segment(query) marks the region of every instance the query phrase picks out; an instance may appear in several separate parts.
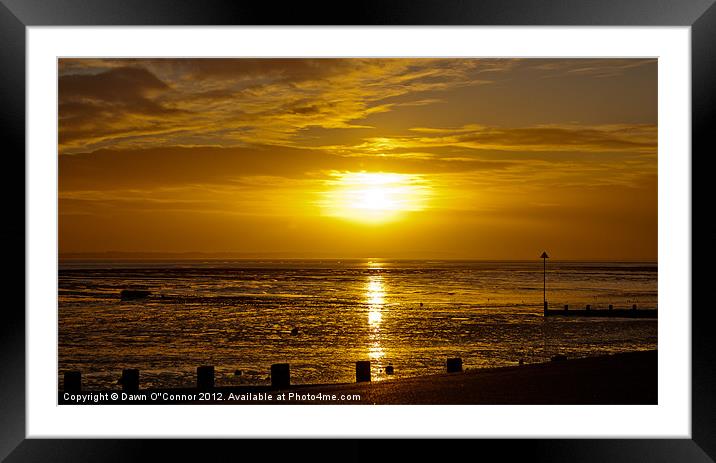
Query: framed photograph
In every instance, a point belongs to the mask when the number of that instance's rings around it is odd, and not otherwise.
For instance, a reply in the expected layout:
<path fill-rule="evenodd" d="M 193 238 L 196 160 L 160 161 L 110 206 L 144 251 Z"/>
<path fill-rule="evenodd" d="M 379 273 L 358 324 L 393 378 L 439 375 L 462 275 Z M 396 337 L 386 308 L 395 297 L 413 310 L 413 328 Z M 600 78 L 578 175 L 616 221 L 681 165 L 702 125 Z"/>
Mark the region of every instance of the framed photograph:
<path fill-rule="evenodd" d="M 508 11 L 498 2 L 419 2 L 364 5 L 348 17 L 309 6 L 299 12 L 227 2 L 142 5 L 70 2 L 2 2 L 4 131 L 26 163 L 25 313 L 7 311 L 4 325 L 3 454 L 9 461 L 135 458 L 152 446 L 195 459 L 209 451 L 202 444 L 164 443 L 156 438 L 333 438 L 339 452 L 352 460 L 398 450 L 385 440 L 368 443 L 367 438 L 477 438 L 497 452 L 512 438 L 511 456 L 570 461 L 711 461 L 716 453 L 713 356 L 706 315 L 693 307 L 692 242 L 693 154 L 708 145 L 706 121 L 712 107 L 716 10 L 709 2 L 517 2 Z M 270 450 L 275 459 L 313 451 L 305 440 Z M 211 442 L 212 451 L 233 451 L 231 442 Z"/>

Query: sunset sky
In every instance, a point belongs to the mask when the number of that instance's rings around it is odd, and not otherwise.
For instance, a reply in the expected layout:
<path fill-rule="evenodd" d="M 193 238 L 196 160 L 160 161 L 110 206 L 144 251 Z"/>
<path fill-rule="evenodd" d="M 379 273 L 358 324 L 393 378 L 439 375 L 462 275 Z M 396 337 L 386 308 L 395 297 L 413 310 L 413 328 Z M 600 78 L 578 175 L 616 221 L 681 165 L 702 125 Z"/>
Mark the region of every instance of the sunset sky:
<path fill-rule="evenodd" d="M 657 61 L 652 59 L 363 59 L 60 59 L 59 66 L 59 253 L 168 252 L 235 253 L 249 257 L 354 258 L 358 257 L 425 258 L 536 259 L 545 248 L 556 259 L 657 259 Z"/>

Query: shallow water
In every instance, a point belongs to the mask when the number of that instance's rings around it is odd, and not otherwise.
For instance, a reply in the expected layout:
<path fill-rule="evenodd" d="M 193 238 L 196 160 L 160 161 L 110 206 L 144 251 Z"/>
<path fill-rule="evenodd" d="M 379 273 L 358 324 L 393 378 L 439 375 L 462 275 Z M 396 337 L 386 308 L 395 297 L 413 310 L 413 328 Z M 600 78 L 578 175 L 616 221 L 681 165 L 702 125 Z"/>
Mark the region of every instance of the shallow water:
<path fill-rule="evenodd" d="M 443 372 L 446 357 L 461 356 L 465 368 L 513 365 L 522 357 L 527 363 L 543 361 L 557 353 L 580 356 L 657 348 L 657 321 L 652 319 L 567 319 L 542 317 L 543 283 L 542 262 L 376 261 L 217 260 L 213 261 L 63 262 L 59 274 L 59 374 L 74 368 L 83 371 L 83 387 L 94 389 L 115 386 L 123 368 L 140 368 L 142 387 L 193 386 L 198 365 L 215 365 L 217 385 L 260 384 L 268 382 L 268 371 L 272 363 L 289 362 L 293 383 L 342 382 L 355 380 L 355 360 L 371 359 L 374 380 Z M 583 308 L 586 303 L 597 309 L 613 304 L 617 307 L 657 308 L 657 263 L 548 262 L 547 295 L 551 307 Z M 147 300 L 126 302 L 118 300 L 122 288 L 148 288 L 153 295 Z M 396 375 L 386 377 L 383 368 L 392 363 Z"/>

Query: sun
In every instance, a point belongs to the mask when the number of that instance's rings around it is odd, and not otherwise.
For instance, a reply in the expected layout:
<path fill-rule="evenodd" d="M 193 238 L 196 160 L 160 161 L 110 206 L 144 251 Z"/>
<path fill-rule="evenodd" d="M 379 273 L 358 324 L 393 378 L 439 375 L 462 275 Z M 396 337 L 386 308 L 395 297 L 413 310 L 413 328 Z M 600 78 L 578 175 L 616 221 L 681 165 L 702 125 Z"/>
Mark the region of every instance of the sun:
<path fill-rule="evenodd" d="M 382 223 L 397 220 L 409 213 L 425 209 L 429 189 L 424 178 L 416 175 L 390 173 L 344 172 L 342 173 L 333 173 L 327 183 L 328 187 L 322 196 L 321 205 L 324 211 L 328 215 L 360 222 L 375 223 Z"/>
<path fill-rule="evenodd" d="M 382 188 L 372 188 L 360 192 L 361 197 L 355 205 L 356 208 L 372 210 L 390 210 L 395 208 L 394 201 L 389 196 L 389 192 Z"/>

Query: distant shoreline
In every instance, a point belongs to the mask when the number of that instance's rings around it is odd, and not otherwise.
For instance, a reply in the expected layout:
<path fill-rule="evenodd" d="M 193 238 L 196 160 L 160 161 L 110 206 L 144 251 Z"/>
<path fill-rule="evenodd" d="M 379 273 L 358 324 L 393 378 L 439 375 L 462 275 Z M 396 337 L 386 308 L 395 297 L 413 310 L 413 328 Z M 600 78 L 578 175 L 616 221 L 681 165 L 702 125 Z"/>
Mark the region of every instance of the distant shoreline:
<path fill-rule="evenodd" d="M 509 258 L 505 259 L 437 254 L 432 255 L 428 253 L 421 256 L 410 256 L 402 254 L 393 255 L 389 252 L 380 253 L 370 256 L 336 256 L 332 254 L 312 253 L 296 253 L 280 251 L 276 252 L 231 252 L 221 253 L 192 251 L 183 252 L 106 251 L 108 252 L 74 252 L 60 253 L 58 257 L 59 261 L 96 260 L 155 260 L 159 261 L 168 260 L 256 260 L 273 259 L 306 261 L 319 260 L 345 261 L 380 260 L 405 261 L 423 261 L 427 260 L 450 261 L 521 262 L 542 262 L 537 258 Z M 587 258 L 554 259 L 549 262 L 617 262 L 630 263 L 634 262 L 657 263 L 659 259 L 653 258 Z"/>
<path fill-rule="evenodd" d="M 429 258 L 379 257 L 297 257 L 275 256 L 199 256 L 195 255 L 189 256 L 182 255 L 170 256 L 118 256 L 114 255 L 108 256 L 76 256 L 60 256 L 58 260 L 59 264 L 82 263 L 114 263 L 151 262 L 155 263 L 170 262 L 232 261 L 238 262 L 263 261 L 317 262 L 366 262 L 370 261 L 385 262 L 456 262 L 505 263 L 542 263 L 532 259 L 497 259 L 475 258 L 449 258 L 439 257 Z M 658 261 L 646 259 L 622 259 L 618 260 L 604 259 L 553 259 L 549 263 L 584 263 L 607 264 L 639 264 L 658 265 Z"/>

